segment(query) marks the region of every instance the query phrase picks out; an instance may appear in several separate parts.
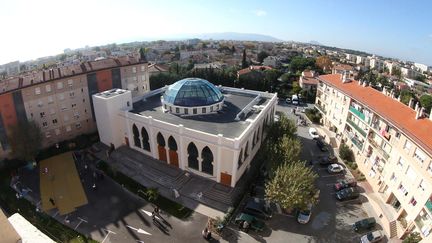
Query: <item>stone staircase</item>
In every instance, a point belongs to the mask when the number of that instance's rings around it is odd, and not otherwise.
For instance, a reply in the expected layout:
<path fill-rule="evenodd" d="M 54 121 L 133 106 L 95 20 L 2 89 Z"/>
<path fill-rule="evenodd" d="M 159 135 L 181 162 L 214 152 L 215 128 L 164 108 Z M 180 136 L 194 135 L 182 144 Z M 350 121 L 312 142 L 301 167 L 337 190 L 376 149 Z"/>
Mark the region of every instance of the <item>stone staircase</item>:
<path fill-rule="evenodd" d="M 217 201 L 221 202 L 227 205 L 232 205 L 232 199 L 231 194 L 232 193 L 217 189 L 214 185 L 207 191 L 203 192 L 203 196 L 206 198 Z"/>
<path fill-rule="evenodd" d="M 175 190 L 180 190 L 191 178 L 191 176 L 186 173 L 182 173 L 181 175 L 176 178 L 173 182 L 173 188 L 177 189 Z"/>

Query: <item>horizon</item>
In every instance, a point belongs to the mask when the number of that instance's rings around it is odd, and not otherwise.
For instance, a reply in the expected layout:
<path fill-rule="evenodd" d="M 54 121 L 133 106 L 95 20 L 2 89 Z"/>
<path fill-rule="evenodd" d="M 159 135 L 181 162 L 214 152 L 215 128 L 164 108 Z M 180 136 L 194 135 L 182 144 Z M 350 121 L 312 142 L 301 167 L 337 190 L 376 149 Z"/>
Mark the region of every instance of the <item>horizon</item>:
<path fill-rule="evenodd" d="M 286 2 L 270 1 L 264 5 L 258 1 L 249 1 L 245 8 L 244 1 L 232 2 L 226 0 L 215 2 L 198 1 L 180 2 L 169 0 L 158 2 L 130 0 L 118 4 L 116 0 L 86 2 L 82 0 L 75 1 L 73 5 L 63 2 L 48 0 L 35 2 L 22 0 L 4 3 L 4 8 L 9 10 L 0 16 L 0 21 L 6 24 L 3 31 L 13 38 L 3 38 L 0 48 L 0 63 L 4 64 L 18 60 L 23 62 L 43 57 L 62 54 L 64 49 L 76 49 L 88 46 L 101 46 L 113 43 L 117 44 L 156 40 L 179 40 L 178 36 L 189 36 L 231 32 L 235 33 L 267 35 L 285 41 L 307 43 L 314 41 L 326 46 L 360 51 L 385 57 L 421 63 L 432 66 L 432 30 L 426 29 L 432 22 L 428 16 L 428 9 L 432 9 L 432 4 L 426 1 L 406 2 L 400 0 L 389 2 L 374 2 L 370 0 L 360 3 L 335 0 L 323 3 L 316 0 L 310 0 L 302 2 Z M 81 13 L 78 17 L 74 15 L 69 18 L 69 13 Z M 40 15 L 40 12 L 48 12 L 52 14 Z M 47 26 L 42 29 L 37 26 Z"/>

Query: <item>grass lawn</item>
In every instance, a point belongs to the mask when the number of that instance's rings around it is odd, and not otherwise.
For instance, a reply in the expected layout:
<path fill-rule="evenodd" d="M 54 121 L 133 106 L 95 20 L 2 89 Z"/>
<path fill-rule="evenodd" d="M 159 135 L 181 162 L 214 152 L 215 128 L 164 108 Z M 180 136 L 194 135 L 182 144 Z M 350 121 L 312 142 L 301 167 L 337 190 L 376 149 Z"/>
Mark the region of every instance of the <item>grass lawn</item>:
<path fill-rule="evenodd" d="M 36 212 L 34 205 L 24 199 L 17 199 L 14 190 L 9 185 L 11 172 L 15 169 L 3 168 L 0 172 L 0 206 L 9 214 L 19 213 L 32 224 L 49 237 L 57 242 L 78 243 L 96 243 L 97 241 L 92 240 L 65 226 L 44 213 Z"/>
<path fill-rule="evenodd" d="M 122 185 L 131 192 L 152 203 L 158 206 L 162 210 L 180 219 L 184 219 L 188 217 L 192 214 L 193 210 L 183 206 L 169 199 L 159 195 L 156 200 L 150 200 L 147 194 L 143 193 L 148 191 L 148 189 L 134 180 L 125 175 L 120 172 L 113 170 L 105 161 L 99 161 L 97 167 L 103 171 L 114 180 L 121 185 Z"/>

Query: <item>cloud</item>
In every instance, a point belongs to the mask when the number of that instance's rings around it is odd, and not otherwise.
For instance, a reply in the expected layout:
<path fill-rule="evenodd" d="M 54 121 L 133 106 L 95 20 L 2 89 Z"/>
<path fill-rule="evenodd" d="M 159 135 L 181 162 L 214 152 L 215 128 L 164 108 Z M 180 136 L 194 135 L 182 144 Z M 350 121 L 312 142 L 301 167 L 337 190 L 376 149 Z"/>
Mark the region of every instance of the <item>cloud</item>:
<path fill-rule="evenodd" d="M 268 15 L 267 14 L 267 12 L 263 10 L 259 9 L 258 10 L 254 10 L 253 12 L 256 16 L 261 17 Z"/>

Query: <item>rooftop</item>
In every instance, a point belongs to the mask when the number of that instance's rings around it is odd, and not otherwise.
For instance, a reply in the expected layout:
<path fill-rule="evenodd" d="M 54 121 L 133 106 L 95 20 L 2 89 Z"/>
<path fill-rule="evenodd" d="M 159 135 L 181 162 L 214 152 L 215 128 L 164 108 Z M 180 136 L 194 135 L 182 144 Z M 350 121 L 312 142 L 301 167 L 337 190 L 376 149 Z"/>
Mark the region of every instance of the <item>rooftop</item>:
<path fill-rule="evenodd" d="M 151 116 L 155 119 L 177 125 L 181 124 L 186 128 L 192 129 L 213 134 L 222 134 L 226 137 L 233 138 L 239 137 L 251 122 L 247 119 L 255 119 L 259 112 L 250 111 L 246 116 L 244 116 L 239 120 L 235 119 L 238 113 L 240 112 L 258 96 L 258 92 L 237 89 L 237 92 L 231 89 L 229 91 L 222 89 L 222 93 L 225 99 L 223 109 L 218 112 L 204 115 L 182 116 L 175 115 L 168 112 L 167 113 L 163 112 L 160 94 L 156 94 L 146 98 L 146 102 L 141 100 L 133 104 L 133 109 L 131 112 L 145 116 Z M 261 95 L 261 99 L 257 105 L 267 105 L 270 99 Z"/>
<path fill-rule="evenodd" d="M 329 74 L 327 75 L 321 75 L 318 79 L 334 87 L 350 97 L 361 103 L 374 112 L 389 122 L 413 140 L 431 155 L 432 155 L 432 136 L 430 135 L 432 130 L 432 120 L 423 118 L 415 119 L 417 112 L 402 103 L 368 86 L 364 87 L 358 84 L 358 81 L 354 81 L 346 83 L 342 83 L 340 74 Z"/>

